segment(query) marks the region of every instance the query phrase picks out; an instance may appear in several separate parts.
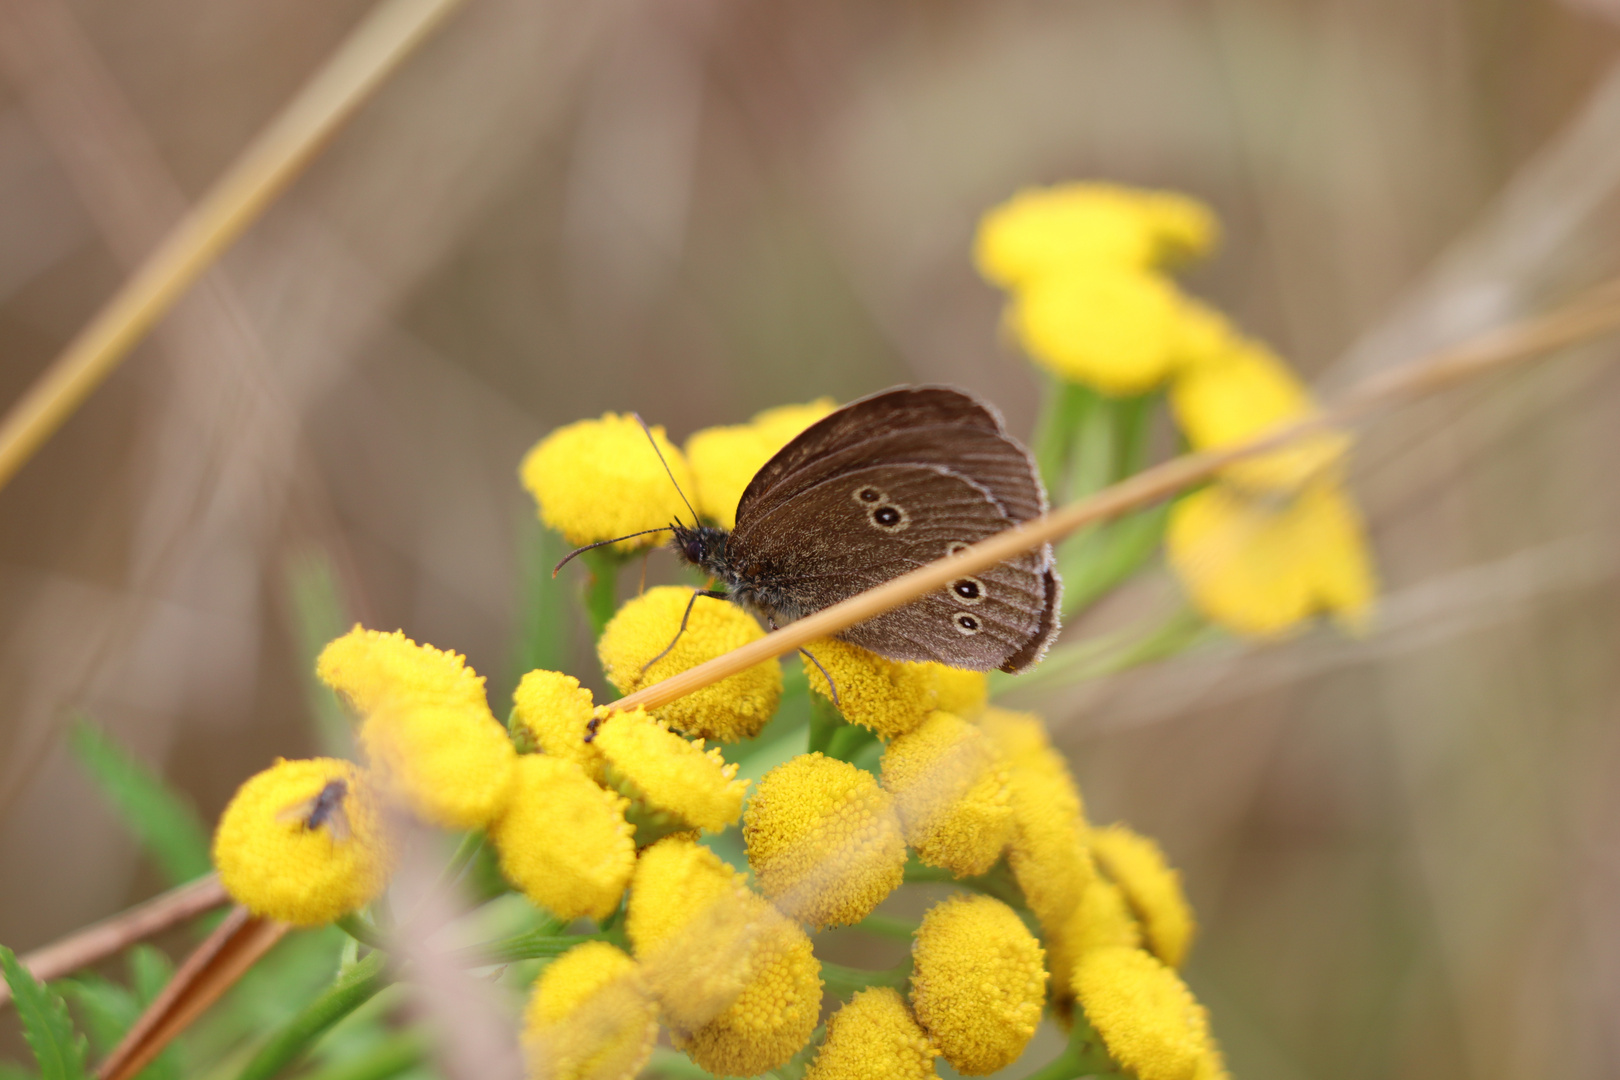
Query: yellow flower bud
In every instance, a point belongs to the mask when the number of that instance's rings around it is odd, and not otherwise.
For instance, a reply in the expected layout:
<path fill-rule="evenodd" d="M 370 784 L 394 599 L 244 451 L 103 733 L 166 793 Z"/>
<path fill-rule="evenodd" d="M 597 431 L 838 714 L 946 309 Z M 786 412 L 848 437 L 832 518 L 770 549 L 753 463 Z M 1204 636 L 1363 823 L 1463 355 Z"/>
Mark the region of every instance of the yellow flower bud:
<path fill-rule="evenodd" d="M 574 761 L 580 765 L 591 779 L 601 781 L 603 763 L 602 754 L 593 741 L 588 741 L 594 710 L 591 690 L 581 687 L 577 678 L 553 671 L 537 670 L 526 673 L 514 693 L 515 724 L 521 726 L 544 753 Z"/>
<path fill-rule="evenodd" d="M 593 784 L 576 762 L 533 753 L 517 759 L 512 795 L 502 815 L 489 825 L 489 837 L 496 848 L 502 873 L 535 903 L 562 918 L 604 918 L 616 908 L 635 867 L 633 831 L 624 818 L 625 799 Z"/>
<path fill-rule="evenodd" d="M 957 877 L 980 875 L 991 869 L 1012 837 L 1013 823 L 1008 787 L 1008 772 L 993 741 L 979 728 L 969 724 L 949 712 L 934 712 L 918 729 L 894 739 L 882 755 L 882 786 L 894 796 L 906 840 L 925 864 L 950 870 Z"/>
<path fill-rule="evenodd" d="M 214 839 L 213 858 L 226 891 L 257 916 L 300 925 L 321 925 L 363 907 L 384 891 L 394 860 L 378 798 L 364 774 L 348 761 L 323 758 L 297 761 L 280 760 L 244 783 L 223 811 Z"/>
<path fill-rule="evenodd" d="M 661 425 L 650 427 L 658 454 L 634 416 L 607 413 L 599 420 L 584 420 L 559 428 L 538 442 L 526 455 L 519 469 L 522 482 L 537 501 L 541 520 L 576 545 L 585 545 L 665 526 L 687 514 L 678 490 L 691 490 L 692 476 L 683 455 L 667 438 Z M 614 551 L 631 552 L 659 542 L 660 534 L 654 533 L 613 544 Z M 658 461 L 660 452 L 668 469 Z"/>
<path fill-rule="evenodd" d="M 804 1080 L 925 1080 L 937 1077 L 933 1062 L 937 1052 L 898 992 L 890 987 L 876 987 L 858 992 L 829 1018 L 824 1041 Z"/>
<path fill-rule="evenodd" d="M 1035 716 L 990 707 L 979 724 L 1001 749 L 1008 763 L 1008 786 L 1014 829 L 1008 852 L 1009 864 L 1031 910 L 1047 932 L 1054 932 L 1070 916 L 1094 874 L 1085 846 L 1085 824 L 1080 794 L 1061 755 L 1049 745 L 1042 723 Z"/>
<path fill-rule="evenodd" d="M 982 276 L 1007 288 L 1020 287 L 1040 279 L 1084 269 L 1141 269 L 1206 253 L 1213 245 L 1217 226 L 1205 205 L 1179 194 L 1136 190 L 1102 183 L 1069 183 L 1042 189 L 1027 189 L 984 215 L 976 237 L 974 258 Z"/>
<path fill-rule="evenodd" d="M 1115 946 L 1091 949 L 1079 958 L 1073 977 L 1077 1001 L 1113 1059 L 1140 1080 L 1190 1080 L 1224 1071 L 1209 1034 L 1206 1015 L 1175 971 L 1141 949 Z"/>
<path fill-rule="evenodd" d="M 705 751 L 701 739 L 694 744 L 667 730 L 639 708 L 622 714 L 602 710 L 603 717 L 592 744 L 600 749 L 608 764 L 607 777 L 618 790 L 657 812 L 666 814 L 687 826 L 716 832 L 738 822 L 748 781 L 735 779 L 739 766 L 726 763 L 718 747 Z"/>
<path fill-rule="evenodd" d="M 685 631 L 676 636 L 694 590 L 668 585 L 651 589 L 624 604 L 609 622 L 598 643 L 598 652 L 609 680 L 624 694 L 655 683 L 762 637 L 764 632 L 755 620 L 731 602 L 700 596 L 693 603 Z M 673 729 L 691 735 L 728 742 L 754 737 L 772 716 L 783 692 L 780 664 L 771 659 L 687 695 L 655 711 L 654 715 Z M 674 641 L 674 648 L 647 668 L 643 668 Z"/>
<path fill-rule="evenodd" d="M 1149 948 L 1160 960 L 1172 967 L 1181 967 L 1196 931 L 1194 915 L 1184 893 L 1179 873 L 1169 866 L 1158 844 L 1120 824 L 1105 828 L 1092 830 L 1089 837 L 1091 849 L 1102 868 L 1119 887 L 1141 924 Z"/>
<path fill-rule="evenodd" d="M 1259 637 L 1280 636 L 1318 612 L 1331 612 L 1352 632 L 1364 628 L 1377 584 L 1365 544 L 1364 527 L 1356 507 L 1331 481 L 1317 481 L 1293 495 L 1250 496 L 1219 482 L 1178 500 L 1171 509 L 1166 534 L 1167 559 L 1197 608 L 1208 618 L 1237 633 Z"/>
<path fill-rule="evenodd" d="M 362 718 L 384 705 L 408 703 L 487 711 L 483 678 L 466 666 L 463 656 L 428 645 L 418 645 L 399 631 L 384 633 L 356 625 L 350 632 L 328 643 L 316 661 L 316 675 L 336 692 Z"/>
<path fill-rule="evenodd" d="M 676 1045 L 703 1067 L 718 1074 L 751 1076 L 780 1065 L 806 1044 L 819 1014 L 821 984 L 819 967 L 806 934 L 744 885 L 744 877 L 689 838 L 669 837 L 642 852 L 631 892 L 625 928 L 657 998 Z"/>
<path fill-rule="evenodd" d="M 1202 341 L 1203 324 L 1188 313 L 1187 300 L 1171 281 L 1155 273 L 1128 270 L 1096 269 L 1039 279 L 1022 288 L 1011 300 L 1007 323 L 1032 360 L 1061 378 L 1093 386 L 1102 393 L 1116 396 L 1142 394 L 1162 384 L 1180 364 L 1192 357 L 1191 348 Z"/>
<path fill-rule="evenodd" d="M 651 1056 L 658 1030 L 655 1006 L 643 984 L 635 961 L 608 942 L 593 941 L 574 947 L 546 967 L 535 984 L 525 1011 L 524 1046 L 533 1080 L 631 1080 Z"/>
<path fill-rule="evenodd" d="M 901 883 L 907 854 L 893 799 L 870 774 L 847 763 L 815 753 L 796 757 L 766 773 L 745 812 L 743 834 L 758 888 L 787 914 L 814 927 L 859 922 Z"/>
<path fill-rule="evenodd" d="M 726 529 L 734 528 L 736 507 L 744 491 L 759 469 L 783 447 L 810 425 L 837 407 L 831 398 L 822 398 L 807 404 L 782 406 L 757 413 L 748 424 L 707 428 L 692 435 L 686 445 L 686 453 L 693 475 L 694 487 L 690 494 L 700 513 Z"/>
<path fill-rule="evenodd" d="M 1304 419 L 1318 412 L 1311 395 L 1292 370 L 1264 344 L 1232 334 L 1221 349 L 1181 369 L 1170 387 L 1169 400 L 1178 424 L 1195 450 L 1216 449 L 1247 441 L 1280 424 Z M 1251 491 L 1288 492 L 1323 474 L 1336 475 L 1335 465 L 1346 455 L 1350 441 L 1344 432 L 1328 431 L 1302 437 L 1283 448 L 1229 465 L 1221 471 L 1222 480 Z"/>
<path fill-rule="evenodd" d="M 914 937 L 911 1000 L 917 1019 L 953 1068 L 966 1075 L 985 1075 L 1009 1065 L 1019 1057 L 1040 1022 L 1046 977 L 1042 947 L 1011 908 L 990 896 L 953 896 L 929 909 Z"/>
<path fill-rule="evenodd" d="M 476 708 L 410 704 L 380 708 L 369 714 L 360 730 L 360 742 L 384 791 L 403 800 L 420 819 L 450 829 L 482 828 L 504 808 L 511 788 L 517 756 L 506 732 L 483 705 Z"/>
<path fill-rule="evenodd" d="M 916 728 L 936 709 L 939 698 L 939 665 L 890 660 L 855 645 L 833 638 L 820 638 L 804 646 L 815 662 L 801 656 L 810 688 L 832 701 L 823 667 L 836 686 L 838 707 L 846 721 L 864 726 L 886 740 Z"/>

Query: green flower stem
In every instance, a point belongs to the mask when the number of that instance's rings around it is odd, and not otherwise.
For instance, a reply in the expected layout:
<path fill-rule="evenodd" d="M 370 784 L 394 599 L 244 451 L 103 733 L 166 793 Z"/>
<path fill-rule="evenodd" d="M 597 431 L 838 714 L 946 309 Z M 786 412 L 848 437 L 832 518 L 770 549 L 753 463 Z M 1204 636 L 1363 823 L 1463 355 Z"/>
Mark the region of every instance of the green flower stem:
<path fill-rule="evenodd" d="M 356 913 L 350 913 L 336 919 L 336 925 L 357 942 L 374 950 L 388 951 L 389 945 L 379 930 L 368 920 Z"/>
<path fill-rule="evenodd" d="M 863 747 L 876 740 L 876 736 L 870 730 L 855 724 L 845 724 L 834 730 L 825 752 L 830 757 L 852 763 L 855 756 Z"/>
<path fill-rule="evenodd" d="M 1034 455 L 1042 478 L 1054 501 L 1062 501 L 1064 476 L 1075 434 L 1082 425 L 1086 413 L 1096 401 L 1096 395 L 1088 388 L 1052 377 L 1047 384 L 1033 440 Z"/>
<path fill-rule="evenodd" d="M 329 987 L 279 1028 L 250 1060 L 239 1075 L 238 1080 L 269 1080 L 298 1058 L 327 1031 L 391 983 L 392 977 L 385 967 L 385 953 L 374 952 L 339 975 Z"/>
<path fill-rule="evenodd" d="M 1100 1039 L 1084 1017 L 1077 1009 L 1068 1044 L 1063 1052 L 1044 1067 L 1029 1075 L 1025 1080 L 1076 1080 L 1080 1077 L 1096 1077 L 1100 1080 L 1124 1080 L 1121 1069 L 1108 1055 Z"/>
<path fill-rule="evenodd" d="M 810 720 L 808 730 L 807 752 L 818 752 L 827 753 L 836 734 L 847 725 L 843 718 L 828 700 L 817 694 L 813 694 L 811 700 Z"/>
<path fill-rule="evenodd" d="M 877 936 L 897 940 L 910 940 L 919 926 L 917 921 L 881 914 L 870 914 L 853 928 Z"/>
<path fill-rule="evenodd" d="M 1016 909 L 1025 909 L 1025 902 L 1016 884 L 1008 877 L 1003 866 L 996 867 L 987 874 L 978 877 L 958 878 L 948 870 L 927 866 L 921 863 L 913 856 L 904 869 L 904 882 L 909 883 L 943 883 L 974 890 L 996 898 Z"/>
<path fill-rule="evenodd" d="M 1145 466 L 1154 407 L 1163 395 L 1152 393 L 1118 400 L 1116 404 L 1117 453 L 1114 480 L 1122 480 L 1140 471 Z"/>
<path fill-rule="evenodd" d="M 684 1053 L 660 1047 L 654 1050 L 652 1058 L 647 1067 L 647 1075 L 668 1080 L 714 1080 L 714 1075 L 691 1061 Z"/>
<path fill-rule="evenodd" d="M 580 943 L 593 940 L 619 941 L 623 935 L 611 930 L 577 935 L 557 934 L 554 927 L 542 928 L 460 950 L 456 955 L 457 961 L 470 967 L 493 966 L 528 959 L 558 957 Z"/>
<path fill-rule="evenodd" d="M 1075 432 L 1070 462 L 1070 486 L 1065 498 L 1073 499 L 1091 495 L 1108 485 L 1114 477 L 1118 458 L 1117 420 L 1121 403 L 1114 399 L 1102 397 L 1087 389 L 1089 400 L 1080 416 L 1080 424 Z"/>
<path fill-rule="evenodd" d="M 300 1080 L 388 1080 L 417 1066 L 425 1060 L 431 1049 L 430 1041 L 424 1034 L 416 1032 L 403 1032 L 390 1036 L 378 1044 L 339 1063 L 303 1074 Z"/>
<path fill-rule="evenodd" d="M 1170 507 L 1166 504 L 1148 509 L 1111 523 L 1098 532 L 1081 537 L 1079 542 L 1061 550 L 1059 566 L 1064 582 L 1064 616 L 1070 617 L 1092 604 L 1129 578 L 1160 547 Z"/>
<path fill-rule="evenodd" d="M 584 590 L 584 606 L 591 624 L 594 638 L 599 638 L 617 609 L 617 578 L 623 559 L 610 547 L 604 547 L 585 552 L 580 557 L 590 570 L 591 576 Z"/>
<path fill-rule="evenodd" d="M 827 962 L 822 963 L 822 976 L 827 989 L 838 996 L 846 998 L 856 992 L 875 986 L 887 986 L 902 990 L 911 973 L 912 959 L 908 957 L 893 968 L 876 970 L 860 969 Z"/>

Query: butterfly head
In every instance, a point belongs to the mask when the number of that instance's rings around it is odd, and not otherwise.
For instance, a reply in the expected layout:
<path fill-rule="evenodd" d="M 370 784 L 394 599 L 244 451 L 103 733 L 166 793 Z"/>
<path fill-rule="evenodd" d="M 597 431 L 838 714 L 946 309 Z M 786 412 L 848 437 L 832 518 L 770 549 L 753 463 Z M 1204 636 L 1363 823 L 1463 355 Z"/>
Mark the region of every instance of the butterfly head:
<path fill-rule="evenodd" d="M 721 527 L 700 524 L 690 528 L 677 523 L 671 527 L 674 537 L 670 546 L 683 561 L 700 568 L 714 576 L 726 578 L 726 551 L 729 532 Z"/>

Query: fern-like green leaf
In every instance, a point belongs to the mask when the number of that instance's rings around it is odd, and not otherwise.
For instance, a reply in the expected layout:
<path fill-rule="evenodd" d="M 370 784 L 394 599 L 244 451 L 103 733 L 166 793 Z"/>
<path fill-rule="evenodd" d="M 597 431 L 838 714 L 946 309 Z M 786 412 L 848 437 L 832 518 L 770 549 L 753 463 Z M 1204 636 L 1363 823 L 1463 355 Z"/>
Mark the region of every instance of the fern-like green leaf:
<path fill-rule="evenodd" d="M 87 1080 L 86 1059 L 87 1046 L 84 1037 L 76 1033 L 63 1000 L 37 981 L 10 950 L 0 945 L 0 967 L 10 988 L 26 1041 L 35 1057 L 41 1080 Z"/>
<path fill-rule="evenodd" d="M 190 804 L 161 781 L 88 719 L 80 716 L 72 729 L 71 742 L 73 752 L 171 883 L 181 884 L 211 871 L 208 832 Z"/>

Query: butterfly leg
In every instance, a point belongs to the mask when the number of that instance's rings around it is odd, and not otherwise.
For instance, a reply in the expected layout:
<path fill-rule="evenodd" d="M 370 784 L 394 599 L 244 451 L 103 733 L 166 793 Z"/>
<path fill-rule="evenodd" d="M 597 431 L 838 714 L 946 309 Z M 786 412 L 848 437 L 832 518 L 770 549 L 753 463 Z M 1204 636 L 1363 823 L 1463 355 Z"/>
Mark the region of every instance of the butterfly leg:
<path fill-rule="evenodd" d="M 812 662 L 827 681 L 834 707 L 841 709 L 841 705 L 835 682 L 827 671 L 809 651 L 801 647 L 798 651 Z"/>
<path fill-rule="evenodd" d="M 680 637 L 686 629 L 692 608 L 697 598 L 706 597 L 725 600 L 729 596 L 724 592 L 714 590 L 695 590 L 688 602 L 676 635 L 664 649 L 642 666 L 640 673 L 643 677 L 652 665 L 665 656 L 674 648 Z"/>

